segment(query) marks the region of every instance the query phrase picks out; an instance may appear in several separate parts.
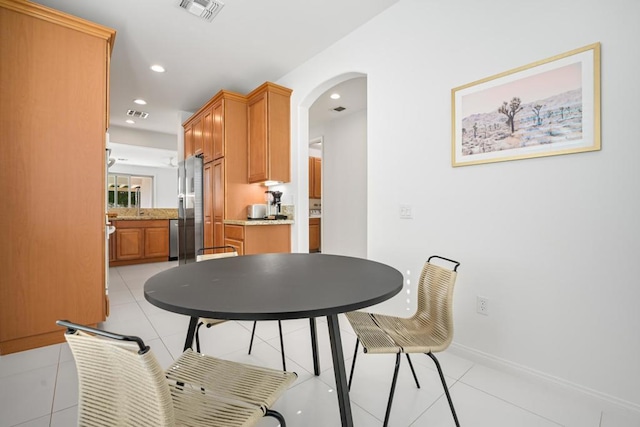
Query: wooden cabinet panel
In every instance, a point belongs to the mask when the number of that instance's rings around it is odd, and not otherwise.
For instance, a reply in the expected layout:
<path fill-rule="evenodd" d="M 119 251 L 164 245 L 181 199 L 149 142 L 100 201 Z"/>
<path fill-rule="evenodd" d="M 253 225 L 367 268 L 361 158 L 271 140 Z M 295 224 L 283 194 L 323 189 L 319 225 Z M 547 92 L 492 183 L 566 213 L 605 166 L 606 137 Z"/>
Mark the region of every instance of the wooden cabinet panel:
<path fill-rule="evenodd" d="M 216 160 L 212 163 L 213 201 L 212 217 L 213 225 L 213 234 L 214 246 L 220 246 L 224 245 L 224 228 L 223 223 L 225 214 L 224 210 L 225 206 L 225 195 L 224 178 L 225 176 L 224 159 L 221 158 Z"/>
<path fill-rule="evenodd" d="M 143 229 L 139 228 L 117 228 L 116 231 L 117 238 L 116 239 L 117 245 L 116 256 L 117 260 L 125 260 L 138 259 L 144 257 L 143 236 Z"/>
<path fill-rule="evenodd" d="M 213 190 L 214 186 L 213 179 L 213 163 L 206 163 L 203 168 L 203 233 L 204 247 L 210 247 L 214 246 L 214 237 L 213 206 Z"/>
<path fill-rule="evenodd" d="M 169 220 L 121 220 L 113 222 L 116 228 L 115 236 L 116 248 L 115 259 L 110 262 L 110 266 L 118 266 L 143 263 L 164 261 L 168 260 L 169 252 Z"/>
<path fill-rule="evenodd" d="M 234 239 L 226 238 L 225 241 L 225 245 L 228 246 L 232 246 L 236 251 L 238 255 L 244 255 L 244 246 L 243 241 Z"/>
<path fill-rule="evenodd" d="M 209 109 L 205 110 L 203 114 L 203 135 L 202 139 L 203 145 L 203 163 L 207 163 L 215 159 L 214 140 L 214 115 L 213 111 L 210 107 Z"/>
<path fill-rule="evenodd" d="M 262 93 L 249 100 L 247 108 L 248 114 L 248 139 L 249 143 L 248 156 L 248 180 L 250 183 L 263 182 L 269 179 L 268 158 L 267 123 L 268 119 L 267 114 L 267 93 Z"/>
<path fill-rule="evenodd" d="M 97 324 L 105 319 L 105 165 L 105 132 L 108 125 L 108 96 L 109 56 L 115 35 L 112 30 L 27 1 L 3 1 L 0 5 L 0 56 L 2 87 L 0 98 L 0 155 L 3 165 L 0 169 L 0 188 L 6 208 L 2 213 L 3 237 L 0 246 L 0 355 L 65 341 L 61 330 L 54 322 L 63 317 L 85 324 Z M 60 182 L 81 184 L 78 191 L 60 191 Z M 17 179 L 28 185 L 16 190 Z M 80 191 L 82 203 L 77 203 Z"/>
<path fill-rule="evenodd" d="M 214 160 L 225 156 L 224 129 L 224 113 L 223 115 L 224 100 L 222 98 L 212 105 L 212 160 Z M 245 141 L 241 141 L 242 144 Z"/>
<path fill-rule="evenodd" d="M 114 231 L 109 237 L 109 262 L 113 261 L 117 259 L 117 245 L 116 238 L 117 240 L 117 235 Z"/>
<path fill-rule="evenodd" d="M 263 182 L 268 180 L 284 182 L 290 182 L 290 98 L 291 90 L 268 82 L 256 89 L 248 95 L 247 113 L 248 127 L 248 181 L 252 183 Z"/>
<path fill-rule="evenodd" d="M 309 218 L 309 252 L 319 252 L 321 247 L 320 218 Z"/>
<path fill-rule="evenodd" d="M 291 240 L 290 225 L 266 225 L 264 226 L 245 226 L 244 255 L 252 254 L 269 253 L 286 253 L 290 252 L 290 242 Z"/>
<path fill-rule="evenodd" d="M 283 224 L 275 225 L 254 225 L 246 226 L 228 224 L 224 226 L 225 232 L 225 244 L 236 247 L 239 255 L 244 255 L 266 253 L 287 253 L 291 251 L 291 244 L 290 246 L 291 234 L 290 225 Z"/>
<path fill-rule="evenodd" d="M 203 123 L 202 118 L 198 118 L 193 124 L 193 151 L 194 155 L 199 155 L 203 153 Z"/>
<path fill-rule="evenodd" d="M 320 199 L 321 197 L 322 171 L 322 163 L 320 158 L 313 157 L 309 157 L 309 198 Z"/>
<path fill-rule="evenodd" d="M 144 228 L 144 257 L 149 258 L 164 257 L 168 258 L 169 254 L 169 231 L 168 227 L 150 228 Z"/>
<path fill-rule="evenodd" d="M 185 128 L 184 139 L 184 155 L 185 159 L 192 156 L 194 153 L 193 129 L 191 126 L 190 126 L 187 128 Z"/>

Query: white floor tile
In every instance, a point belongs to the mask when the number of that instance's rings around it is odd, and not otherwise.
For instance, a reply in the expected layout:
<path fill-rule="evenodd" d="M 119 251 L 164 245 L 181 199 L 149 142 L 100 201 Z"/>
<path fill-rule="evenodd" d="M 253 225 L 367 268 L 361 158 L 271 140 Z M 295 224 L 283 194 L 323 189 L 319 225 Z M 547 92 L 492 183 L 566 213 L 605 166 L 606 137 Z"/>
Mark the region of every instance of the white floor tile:
<path fill-rule="evenodd" d="M 51 412 L 58 366 L 56 364 L 5 377 L 0 380 L 0 427 L 7 427 L 46 416 Z"/>
<path fill-rule="evenodd" d="M 484 427 L 557 427 L 561 425 L 478 390 L 458 382 L 450 388 L 454 405 L 461 426 Z M 433 427 L 456 427 L 446 398 L 444 395 L 410 426 L 414 427 L 428 426 Z M 390 421 L 390 425 L 394 425 L 393 417 Z"/>
<path fill-rule="evenodd" d="M 552 420 L 567 427 L 599 427 L 601 412 L 600 408 L 594 406 L 589 402 L 573 394 L 563 393 L 555 387 L 545 384 L 531 382 L 517 377 L 482 366 L 476 365 L 467 372 L 460 380 L 462 382 L 520 407 Z"/>
<path fill-rule="evenodd" d="M 53 411 L 55 412 L 76 406 L 78 403 L 78 379 L 75 361 L 70 361 L 61 363 L 58 370 L 53 405 Z"/>
<path fill-rule="evenodd" d="M 16 427 L 49 427 L 50 425 L 51 415 L 46 415 L 46 416 L 25 422 L 26 423 L 21 423 L 15 426 Z M 74 424 L 68 424 L 71 425 L 76 425 Z M 0 419 L 1 421 L 1 417 L 0 415 Z"/>
<path fill-rule="evenodd" d="M 60 344 L 56 344 L 31 350 L 0 356 L 0 379 L 9 376 L 21 373 L 46 366 L 57 365 L 60 357 Z"/>
<path fill-rule="evenodd" d="M 77 425 L 77 406 L 73 406 L 64 410 L 53 413 L 51 417 L 51 423 L 50 427 L 69 427 Z"/>
<path fill-rule="evenodd" d="M 314 377 L 293 386 L 281 397 L 273 408 L 283 414 L 289 427 L 331 427 L 340 425 L 340 417 L 335 390 L 318 378 Z M 381 421 L 377 419 L 355 404 L 351 405 L 354 424 L 360 427 L 377 427 L 381 426 Z M 266 424 L 275 426 L 277 424 Z"/>
<path fill-rule="evenodd" d="M 640 413 L 624 409 L 613 410 L 605 409 L 603 412 L 600 427 L 636 427 L 640 426 Z"/>
<path fill-rule="evenodd" d="M 359 354 L 357 360 L 350 392 L 351 400 L 379 419 L 384 419 L 394 371 L 396 356 L 392 354 Z M 420 388 L 417 387 L 406 359 L 403 354 L 392 406 L 391 419 L 394 419 L 392 425 L 409 425 L 416 419 L 444 393 L 439 377 L 435 371 L 414 363 L 414 368 L 420 384 Z M 335 384 L 333 370 L 322 373 L 321 379 L 333 386 Z M 448 385 L 454 384 L 455 380 L 447 377 Z M 348 376 L 351 368 L 351 360 L 346 367 Z"/>

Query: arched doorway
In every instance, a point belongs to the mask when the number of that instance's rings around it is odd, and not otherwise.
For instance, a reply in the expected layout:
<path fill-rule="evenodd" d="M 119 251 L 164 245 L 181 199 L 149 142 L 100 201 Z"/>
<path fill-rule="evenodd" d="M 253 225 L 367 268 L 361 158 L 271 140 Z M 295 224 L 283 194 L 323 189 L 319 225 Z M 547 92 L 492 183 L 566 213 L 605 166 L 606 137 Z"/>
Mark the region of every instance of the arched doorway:
<path fill-rule="evenodd" d="M 323 144 L 307 147 L 309 154 L 322 159 L 322 174 L 321 197 L 317 198 L 310 194 L 309 208 L 315 215 L 309 217 L 320 217 L 320 241 L 321 251 L 325 253 L 362 257 L 367 257 L 367 81 L 366 75 L 355 73 L 339 76 L 319 86 L 304 102 L 310 102 L 308 109 L 308 136 L 305 141 L 316 142 L 321 138 Z M 340 99 L 333 99 L 329 96 L 336 93 L 340 95 Z M 314 228 L 314 223 L 310 229 L 310 242 Z"/>

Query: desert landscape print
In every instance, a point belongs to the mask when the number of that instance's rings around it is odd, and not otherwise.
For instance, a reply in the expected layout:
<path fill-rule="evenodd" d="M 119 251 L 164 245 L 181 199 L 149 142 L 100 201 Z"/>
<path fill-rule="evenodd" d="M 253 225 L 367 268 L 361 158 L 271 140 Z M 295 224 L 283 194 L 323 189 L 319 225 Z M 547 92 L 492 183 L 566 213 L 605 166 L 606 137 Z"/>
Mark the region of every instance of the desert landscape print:
<path fill-rule="evenodd" d="M 583 138 L 583 123 L 582 64 L 577 62 L 571 64 L 462 96 L 461 101 L 461 140 L 462 156 L 467 156 L 500 151 L 580 140 Z"/>

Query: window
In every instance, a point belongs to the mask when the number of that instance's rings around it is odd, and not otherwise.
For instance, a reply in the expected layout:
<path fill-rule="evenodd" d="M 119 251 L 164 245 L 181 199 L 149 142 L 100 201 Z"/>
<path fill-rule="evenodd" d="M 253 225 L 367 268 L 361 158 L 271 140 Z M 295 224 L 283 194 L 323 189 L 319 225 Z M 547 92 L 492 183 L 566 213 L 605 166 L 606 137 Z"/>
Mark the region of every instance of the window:
<path fill-rule="evenodd" d="M 107 183 L 108 199 L 108 208 L 125 208 L 144 207 L 149 208 L 153 207 L 152 199 L 153 177 L 137 176 L 122 174 L 109 174 Z"/>

